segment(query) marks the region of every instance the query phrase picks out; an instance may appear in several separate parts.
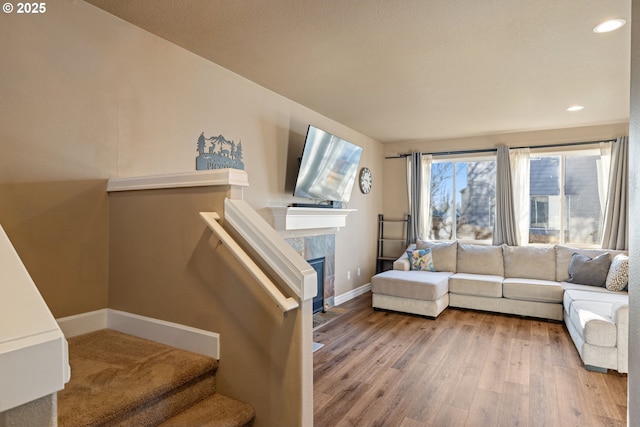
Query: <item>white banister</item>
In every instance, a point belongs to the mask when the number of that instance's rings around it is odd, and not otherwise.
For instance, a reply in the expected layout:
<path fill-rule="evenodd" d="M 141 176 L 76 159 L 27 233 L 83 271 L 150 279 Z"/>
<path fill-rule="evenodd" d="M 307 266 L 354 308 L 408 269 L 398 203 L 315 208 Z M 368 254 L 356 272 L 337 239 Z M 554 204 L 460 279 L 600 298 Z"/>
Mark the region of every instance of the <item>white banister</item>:
<path fill-rule="evenodd" d="M 257 281 L 264 289 L 273 300 L 281 311 L 286 314 L 286 313 L 299 307 L 299 303 L 294 298 L 285 296 L 273 283 L 238 244 L 226 231 L 218 222 L 220 216 L 215 212 L 200 212 L 200 216 L 211 230 L 218 238 Z"/>
<path fill-rule="evenodd" d="M 244 200 L 237 200 L 225 199 L 225 212 L 224 221 L 248 242 L 256 253 L 264 260 L 301 300 L 311 300 L 317 295 L 317 273 L 282 237 L 279 233 L 275 230 Z"/>

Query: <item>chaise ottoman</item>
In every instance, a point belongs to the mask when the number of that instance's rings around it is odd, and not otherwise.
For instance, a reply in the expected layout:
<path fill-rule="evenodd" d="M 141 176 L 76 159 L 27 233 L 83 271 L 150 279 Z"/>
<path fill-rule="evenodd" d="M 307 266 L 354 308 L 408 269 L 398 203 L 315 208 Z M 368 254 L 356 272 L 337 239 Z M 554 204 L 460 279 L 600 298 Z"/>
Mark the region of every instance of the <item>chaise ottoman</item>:
<path fill-rule="evenodd" d="M 376 275 L 371 279 L 372 291 L 372 304 L 374 309 L 383 309 L 426 316 L 436 318 L 449 304 L 449 291 L 448 287 L 449 277 L 455 273 L 449 272 L 414 271 L 389 270 Z"/>

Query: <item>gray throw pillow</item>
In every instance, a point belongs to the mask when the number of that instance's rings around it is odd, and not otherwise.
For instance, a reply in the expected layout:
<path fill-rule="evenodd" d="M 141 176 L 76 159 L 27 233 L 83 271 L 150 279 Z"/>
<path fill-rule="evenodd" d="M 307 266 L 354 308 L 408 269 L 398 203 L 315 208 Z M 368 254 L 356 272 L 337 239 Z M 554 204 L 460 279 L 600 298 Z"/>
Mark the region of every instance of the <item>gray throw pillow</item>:
<path fill-rule="evenodd" d="M 601 254 L 593 259 L 585 255 L 574 253 L 569 264 L 569 273 L 570 277 L 566 282 L 601 287 L 605 287 L 607 277 L 611 261 L 608 253 Z"/>

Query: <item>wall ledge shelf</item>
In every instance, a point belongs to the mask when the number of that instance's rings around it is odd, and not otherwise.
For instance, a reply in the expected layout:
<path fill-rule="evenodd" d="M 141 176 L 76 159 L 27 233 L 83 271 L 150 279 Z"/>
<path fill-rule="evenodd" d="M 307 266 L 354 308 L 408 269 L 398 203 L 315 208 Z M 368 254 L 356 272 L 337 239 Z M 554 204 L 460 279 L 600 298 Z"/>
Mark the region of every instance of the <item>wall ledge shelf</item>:
<path fill-rule="evenodd" d="M 324 229 L 337 229 L 346 226 L 346 218 L 350 213 L 358 211 L 354 209 L 313 208 L 302 207 L 270 207 L 273 213 L 274 221 L 274 228 L 279 231 L 305 230 Z"/>
<path fill-rule="evenodd" d="M 245 187 L 249 186 L 247 173 L 243 170 L 233 169 L 214 169 L 216 170 L 197 171 L 182 173 L 167 174 L 118 178 L 108 179 L 107 192 L 178 188 L 191 187 L 214 186 L 226 186 Z"/>

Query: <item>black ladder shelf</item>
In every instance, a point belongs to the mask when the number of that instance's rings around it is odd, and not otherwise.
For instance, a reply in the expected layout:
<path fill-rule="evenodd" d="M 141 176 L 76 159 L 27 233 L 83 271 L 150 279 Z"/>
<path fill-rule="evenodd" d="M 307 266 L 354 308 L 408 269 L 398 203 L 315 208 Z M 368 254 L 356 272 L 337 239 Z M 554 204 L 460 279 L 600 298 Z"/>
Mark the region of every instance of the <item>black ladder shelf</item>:
<path fill-rule="evenodd" d="M 407 214 L 406 219 L 384 219 L 384 215 L 378 214 L 378 230 L 377 251 L 376 274 L 392 268 L 393 262 L 399 257 L 409 244 L 409 225 L 411 216 Z M 386 237 L 385 232 L 385 223 L 395 223 L 394 232 L 394 237 Z M 392 243 L 385 247 L 385 242 Z M 402 228 L 398 231 L 398 224 Z M 404 234 L 404 238 L 398 237 Z"/>

